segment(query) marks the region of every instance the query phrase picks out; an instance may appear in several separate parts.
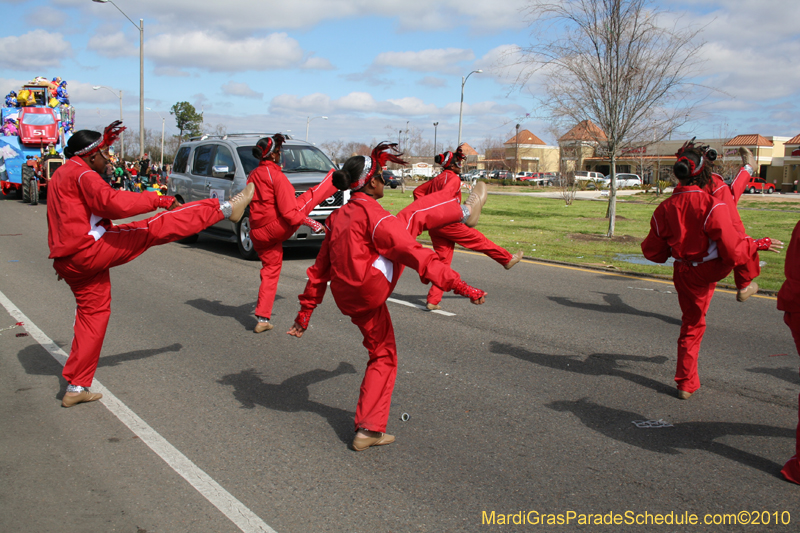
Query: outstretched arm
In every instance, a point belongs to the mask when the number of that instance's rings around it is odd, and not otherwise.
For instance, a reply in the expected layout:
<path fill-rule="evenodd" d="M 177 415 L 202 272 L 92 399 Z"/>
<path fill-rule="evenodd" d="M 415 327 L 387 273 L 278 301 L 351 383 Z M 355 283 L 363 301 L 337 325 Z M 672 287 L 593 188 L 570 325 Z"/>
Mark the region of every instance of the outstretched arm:
<path fill-rule="evenodd" d="M 79 188 L 92 213 L 103 218 L 112 219 L 119 219 L 134 216 L 152 211 L 160 207 L 165 208 L 171 208 L 175 202 L 175 198 L 171 196 L 160 196 L 154 192 L 133 193 L 128 191 L 114 189 L 108 184 L 95 172 L 90 171 L 83 174 L 79 179 Z"/>
<path fill-rule="evenodd" d="M 307 269 L 308 281 L 303 293 L 299 295 L 299 300 L 301 308 L 292 326 L 286 334 L 300 338 L 308 328 L 310 318 L 315 308 L 322 302 L 330 277 L 329 231 L 327 231 L 322 246 L 315 262 L 312 266 Z"/>

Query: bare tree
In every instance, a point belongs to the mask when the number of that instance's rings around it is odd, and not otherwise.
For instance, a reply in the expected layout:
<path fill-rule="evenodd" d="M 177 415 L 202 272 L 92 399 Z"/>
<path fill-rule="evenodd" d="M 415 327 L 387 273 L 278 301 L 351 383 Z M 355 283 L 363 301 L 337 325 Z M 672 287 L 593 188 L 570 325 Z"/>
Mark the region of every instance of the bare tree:
<path fill-rule="evenodd" d="M 609 196 L 609 237 L 614 235 L 616 204 L 616 157 L 627 140 L 639 138 L 655 122 L 660 131 L 669 132 L 686 122 L 690 111 L 694 106 L 691 91 L 695 86 L 687 81 L 694 75 L 699 64 L 698 52 L 703 43 L 694 43 L 700 29 L 686 29 L 684 21 L 676 21 L 672 27 L 661 26 L 662 13 L 651 0 L 532 0 L 527 11 L 536 26 L 544 26 L 533 31 L 541 40 L 522 51 L 525 68 L 517 83 L 525 86 L 534 74 L 544 68 L 543 86 L 545 94 L 542 103 L 553 121 L 576 124 L 589 119 L 606 135 L 602 142 L 611 161 L 611 190 Z"/>
<path fill-rule="evenodd" d="M 496 137 L 488 136 L 477 144 L 476 150 L 480 153 L 484 153 L 487 169 L 488 170 L 508 169 L 508 165 L 505 158 L 505 140 L 514 136 L 514 131 L 507 136 L 503 137 Z"/>

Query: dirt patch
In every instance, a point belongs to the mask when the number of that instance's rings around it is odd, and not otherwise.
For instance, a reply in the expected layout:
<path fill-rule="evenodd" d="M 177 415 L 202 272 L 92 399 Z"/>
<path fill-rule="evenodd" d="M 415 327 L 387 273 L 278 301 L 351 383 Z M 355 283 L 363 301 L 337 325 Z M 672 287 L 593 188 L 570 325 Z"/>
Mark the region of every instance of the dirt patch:
<path fill-rule="evenodd" d="M 599 242 L 604 241 L 604 242 L 627 243 L 641 243 L 643 239 L 628 235 L 616 235 L 610 238 L 602 234 L 569 234 L 569 238 L 576 241 L 589 242 Z"/>

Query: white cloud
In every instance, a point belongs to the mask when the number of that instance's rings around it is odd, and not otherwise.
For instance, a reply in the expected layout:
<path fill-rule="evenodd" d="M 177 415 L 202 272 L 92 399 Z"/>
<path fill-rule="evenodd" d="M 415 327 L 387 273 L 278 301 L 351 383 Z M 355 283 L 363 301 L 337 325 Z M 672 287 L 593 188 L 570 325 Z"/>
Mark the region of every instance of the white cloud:
<path fill-rule="evenodd" d="M 194 0 L 139 0 L 132 8 L 125 8 L 126 14 L 136 21 L 140 18 L 173 27 L 201 27 L 221 31 L 236 37 L 266 30 L 311 29 L 323 22 L 375 16 L 396 19 L 399 29 L 404 31 L 436 30 L 450 27 L 454 24 L 470 27 L 477 32 L 496 31 L 523 27 L 525 23 L 519 12 L 529 0 L 506 0 L 489 5 L 483 0 L 405 0 L 401 5 L 392 0 L 296 0 L 289 2 L 254 3 L 250 0 L 229 0 L 225 2 L 198 2 Z M 118 18 L 122 15 L 112 7 L 88 3 L 88 0 L 53 0 L 55 5 L 81 8 L 93 17 Z"/>
<path fill-rule="evenodd" d="M 426 76 L 417 82 L 420 85 L 431 88 L 441 88 L 447 86 L 447 81 L 442 78 L 431 76 Z"/>
<path fill-rule="evenodd" d="M 27 20 L 35 21 L 36 26 L 41 26 L 49 28 L 63 28 L 65 22 L 69 19 L 67 14 L 62 11 L 46 7 L 41 6 L 32 10 L 25 16 Z"/>
<path fill-rule="evenodd" d="M 138 39 L 135 44 L 131 39 L 121 32 L 117 32 L 109 35 L 98 34 L 93 36 L 87 43 L 87 49 L 95 51 L 100 55 L 112 59 L 121 57 L 138 56 L 139 52 Z"/>
<path fill-rule="evenodd" d="M 474 54 L 470 49 L 448 48 L 446 49 L 430 49 L 415 52 L 411 51 L 403 52 L 385 52 L 378 55 L 375 59 L 373 64 L 379 67 L 402 68 L 422 72 L 431 72 L 454 73 L 463 70 L 459 63 L 471 61 L 475 58 Z"/>
<path fill-rule="evenodd" d="M 262 38 L 232 39 L 199 31 L 182 34 L 160 34 L 145 42 L 145 56 L 160 67 L 197 68 L 213 71 L 231 72 L 252 70 L 257 71 L 294 67 L 298 65 L 303 58 L 303 52 L 297 41 L 289 37 L 284 33 L 274 33 Z"/>
<path fill-rule="evenodd" d="M 19 36 L 0 37 L 0 67 L 25 71 L 30 71 L 60 66 L 63 59 L 72 55 L 72 48 L 70 43 L 66 41 L 60 33 L 51 33 L 40 28 Z"/>
<path fill-rule="evenodd" d="M 247 83 L 239 83 L 231 81 L 221 86 L 222 91 L 227 94 L 249 98 L 258 99 L 262 99 L 265 94 L 254 91 Z"/>
<path fill-rule="evenodd" d="M 157 67 L 153 69 L 153 73 L 157 76 L 174 77 L 188 77 L 192 75 L 179 68 L 168 66 L 166 67 Z"/>
<path fill-rule="evenodd" d="M 379 101 L 367 92 L 353 92 L 338 99 L 333 99 L 321 92 L 301 97 L 285 94 L 274 97 L 270 103 L 269 109 L 271 114 L 291 116 L 310 114 L 321 114 L 330 115 L 335 114 L 382 115 L 401 118 L 428 116 L 458 116 L 460 104 L 456 101 L 440 107 L 415 97 L 409 97 Z M 525 110 L 521 106 L 514 104 L 500 104 L 496 102 L 488 101 L 464 105 L 464 116 L 480 116 L 497 115 L 509 117 L 524 114 Z"/>
<path fill-rule="evenodd" d="M 312 70 L 334 70 L 335 68 L 328 59 L 309 56 L 300 66 L 301 69 Z"/>

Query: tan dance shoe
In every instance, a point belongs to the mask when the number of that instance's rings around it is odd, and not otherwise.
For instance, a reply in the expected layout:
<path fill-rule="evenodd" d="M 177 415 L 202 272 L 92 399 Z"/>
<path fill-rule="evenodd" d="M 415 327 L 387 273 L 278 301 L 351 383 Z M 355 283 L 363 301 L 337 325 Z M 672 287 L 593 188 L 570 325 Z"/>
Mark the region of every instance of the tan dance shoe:
<path fill-rule="evenodd" d="M 356 451 L 363 451 L 370 447 L 390 444 L 395 442 L 395 437 L 392 435 L 384 433 L 380 433 L 378 437 L 355 437 L 352 443 L 352 448 Z"/>
<path fill-rule="evenodd" d="M 99 393 L 92 393 L 87 389 L 85 389 L 76 395 L 69 395 L 65 394 L 62 400 L 62 407 L 68 408 L 80 403 L 93 402 L 100 399 L 104 396 Z"/>

